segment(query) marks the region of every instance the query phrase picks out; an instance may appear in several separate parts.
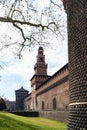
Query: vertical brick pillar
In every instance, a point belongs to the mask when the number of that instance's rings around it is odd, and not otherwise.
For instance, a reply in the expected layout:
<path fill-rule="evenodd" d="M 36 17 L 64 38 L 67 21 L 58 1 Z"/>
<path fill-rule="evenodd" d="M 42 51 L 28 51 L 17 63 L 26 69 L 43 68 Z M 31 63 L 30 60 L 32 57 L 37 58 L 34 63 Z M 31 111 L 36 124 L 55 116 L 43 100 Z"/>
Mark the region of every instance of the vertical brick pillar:
<path fill-rule="evenodd" d="M 68 44 L 69 62 L 69 71 L 70 77 L 69 75 L 70 89 L 70 102 L 69 107 L 68 124 L 67 129 L 70 130 L 87 130 L 87 0 L 64 0 L 64 5 L 67 13 L 68 25 Z"/>

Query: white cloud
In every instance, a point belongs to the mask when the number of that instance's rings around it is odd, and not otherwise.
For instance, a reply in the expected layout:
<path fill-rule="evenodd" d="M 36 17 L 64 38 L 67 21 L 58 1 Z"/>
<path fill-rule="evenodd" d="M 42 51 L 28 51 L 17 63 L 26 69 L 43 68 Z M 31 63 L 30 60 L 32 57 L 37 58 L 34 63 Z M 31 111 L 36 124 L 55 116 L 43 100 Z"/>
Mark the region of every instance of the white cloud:
<path fill-rule="evenodd" d="M 35 7 L 40 8 L 41 8 L 41 9 L 45 7 L 49 7 L 50 3 L 50 0 L 35 0 L 33 3 Z"/>

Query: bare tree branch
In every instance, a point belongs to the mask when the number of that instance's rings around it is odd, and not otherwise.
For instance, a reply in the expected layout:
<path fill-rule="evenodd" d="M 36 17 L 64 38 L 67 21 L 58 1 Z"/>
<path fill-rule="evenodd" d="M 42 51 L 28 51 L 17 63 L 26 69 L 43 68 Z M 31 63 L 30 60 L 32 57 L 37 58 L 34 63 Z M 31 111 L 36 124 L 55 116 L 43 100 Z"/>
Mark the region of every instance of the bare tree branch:
<path fill-rule="evenodd" d="M 53 5 L 59 7 L 61 10 L 61 6 L 56 3 L 52 0 L 50 0 Z"/>
<path fill-rule="evenodd" d="M 35 5 L 35 1 L 27 0 L 2 0 L 1 3 L 3 7 L 3 17 L 1 14 L 0 18 L 0 22 L 10 24 L 14 26 L 12 26 L 20 35 L 21 33 L 21 40 L 18 45 L 19 49 L 17 52 L 18 52 L 19 57 L 21 57 L 22 52 L 25 47 L 31 47 L 31 46 L 36 44 L 40 45 L 41 43 L 46 44 L 50 43 L 50 41 L 46 41 L 48 38 L 48 36 L 50 40 L 51 35 L 55 35 L 57 38 L 59 34 L 62 38 L 64 38 L 62 32 L 60 30 L 64 25 L 62 23 L 60 17 L 62 10 L 61 5 L 63 4 L 58 4 L 58 1 L 56 2 L 52 1 L 54 0 L 49 0 L 50 3 L 46 5 L 41 8 Z M 5 47 L 9 47 L 9 46 L 13 45 L 13 43 L 12 41 L 12 44 L 10 43 L 4 45 Z M 0 49 L 1 50 L 3 47 L 0 48 Z M 62 0 L 59 0 L 60 1 Z M 14 45 L 17 45 L 15 44 Z"/>

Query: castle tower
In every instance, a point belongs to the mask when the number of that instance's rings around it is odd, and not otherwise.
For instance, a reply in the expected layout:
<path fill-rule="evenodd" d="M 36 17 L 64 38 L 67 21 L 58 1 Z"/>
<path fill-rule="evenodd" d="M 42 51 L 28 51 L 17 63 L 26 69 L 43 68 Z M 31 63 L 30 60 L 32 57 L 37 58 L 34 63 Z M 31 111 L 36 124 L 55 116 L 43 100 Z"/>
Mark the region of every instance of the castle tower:
<path fill-rule="evenodd" d="M 23 85 L 20 89 L 16 90 L 15 89 L 16 101 L 16 110 L 19 111 L 23 111 L 24 109 L 24 99 L 27 95 L 28 97 L 28 91 L 27 90 L 23 88 Z"/>
<path fill-rule="evenodd" d="M 45 55 L 43 53 L 43 48 L 41 47 L 40 46 L 38 50 L 37 61 L 34 67 L 35 73 L 37 75 L 43 75 L 47 76 L 47 64 L 45 62 Z"/>
<path fill-rule="evenodd" d="M 41 84 L 47 80 L 50 76 L 47 75 L 47 64 L 45 62 L 45 58 L 44 51 L 42 47 L 39 47 L 38 52 L 36 59 L 37 59 L 36 62 L 35 66 L 34 67 L 34 74 L 32 78 L 31 79 L 32 96 L 32 110 L 34 110 L 34 111 L 38 109 L 37 106 L 36 90 Z"/>
<path fill-rule="evenodd" d="M 39 47 L 37 57 L 36 56 L 37 60 L 36 63 L 34 67 L 34 70 L 35 74 L 34 75 L 31 79 L 31 87 L 35 86 L 34 87 L 35 89 L 39 87 L 38 86 L 48 79 L 49 77 L 47 74 L 47 64 L 45 62 L 45 58 L 44 51 L 42 47 Z"/>
<path fill-rule="evenodd" d="M 67 130 L 87 130 L 87 0 L 63 0 L 65 8 L 67 13 L 68 29 L 68 40 L 69 64 L 69 78 L 70 96 L 69 113 L 68 126 Z"/>

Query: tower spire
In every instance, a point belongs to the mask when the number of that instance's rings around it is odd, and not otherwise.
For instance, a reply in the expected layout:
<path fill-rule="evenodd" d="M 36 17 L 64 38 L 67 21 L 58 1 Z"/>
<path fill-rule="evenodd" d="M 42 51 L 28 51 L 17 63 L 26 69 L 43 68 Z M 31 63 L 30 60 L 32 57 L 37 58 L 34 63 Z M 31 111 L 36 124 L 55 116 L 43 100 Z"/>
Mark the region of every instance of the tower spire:
<path fill-rule="evenodd" d="M 36 63 L 34 67 L 34 74 L 32 78 L 31 79 L 31 87 L 35 86 L 33 87 L 36 88 L 50 77 L 47 75 L 47 64 L 45 62 L 45 57 L 43 47 L 40 46 L 38 49 L 38 53 L 36 57 Z"/>
<path fill-rule="evenodd" d="M 34 68 L 35 74 L 40 75 L 47 75 L 47 64 L 45 62 L 45 58 L 44 51 L 42 47 L 39 47 L 38 52 L 38 54 L 36 58 L 37 58 L 36 64 L 35 64 Z"/>

